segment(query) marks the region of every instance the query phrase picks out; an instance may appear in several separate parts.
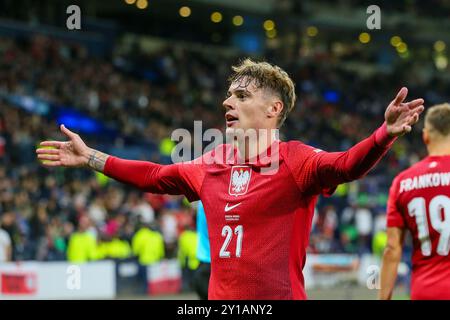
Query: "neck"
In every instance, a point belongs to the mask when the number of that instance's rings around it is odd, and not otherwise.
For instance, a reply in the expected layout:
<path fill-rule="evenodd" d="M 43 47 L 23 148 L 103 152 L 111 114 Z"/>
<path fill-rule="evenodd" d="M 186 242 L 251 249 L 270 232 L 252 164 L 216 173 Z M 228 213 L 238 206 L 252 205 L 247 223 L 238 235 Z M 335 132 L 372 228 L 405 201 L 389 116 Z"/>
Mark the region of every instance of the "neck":
<path fill-rule="evenodd" d="M 235 139 L 235 144 L 238 148 L 240 156 L 247 160 L 252 159 L 256 157 L 267 150 L 278 138 L 278 129 L 259 129 L 261 130 L 256 130 L 256 134 L 253 135 L 247 134 L 242 138 Z"/>
<path fill-rule="evenodd" d="M 433 144 L 429 144 L 427 147 L 429 156 L 439 156 L 450 155 L 450 141 L 446 141 L 445 143 Z"/>

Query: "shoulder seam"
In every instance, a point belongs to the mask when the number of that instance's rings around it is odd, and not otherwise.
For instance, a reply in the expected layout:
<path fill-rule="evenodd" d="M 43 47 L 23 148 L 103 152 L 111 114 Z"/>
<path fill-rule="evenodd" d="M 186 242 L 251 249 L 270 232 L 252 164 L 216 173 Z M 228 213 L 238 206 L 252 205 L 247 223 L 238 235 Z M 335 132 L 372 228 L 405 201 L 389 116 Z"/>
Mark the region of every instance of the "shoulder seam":
<path fill-rule="evenodd" d="M 287 167 L 289 171 L 289 173 L 294 182 L 294 183 L 296 186 L 298 191 L 302 194 L 306 193 L 305 192 L 301 190 L 300 186 L 299 186 L 291 168 L 290 164 L 289 163 L 289 156 L 288 158 L 286 153 L 286 161 L 283 162 L 285 162 Z M 290 142 L 287 142 L 287 147 L 285 151 L 287 154 L 289 151 L 289 146 Z M 301 144 L 301 142 L 298 143 Z"/>

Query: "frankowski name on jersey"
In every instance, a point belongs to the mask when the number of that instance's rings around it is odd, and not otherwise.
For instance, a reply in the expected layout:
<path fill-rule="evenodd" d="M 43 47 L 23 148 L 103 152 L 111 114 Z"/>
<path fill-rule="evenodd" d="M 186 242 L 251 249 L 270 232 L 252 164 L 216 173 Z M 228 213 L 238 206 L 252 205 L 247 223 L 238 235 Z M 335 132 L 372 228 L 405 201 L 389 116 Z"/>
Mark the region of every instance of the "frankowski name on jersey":
<path fill-rule="evenodd" d="M 450 185 L 450 171 L 445 173 L 434 173 L 426 174 L 418 176 L 414 176 L 413 178 L 408 178 L 400 181 L 400 193 L 404 192 L 433 187 L 448 186 Z"/>

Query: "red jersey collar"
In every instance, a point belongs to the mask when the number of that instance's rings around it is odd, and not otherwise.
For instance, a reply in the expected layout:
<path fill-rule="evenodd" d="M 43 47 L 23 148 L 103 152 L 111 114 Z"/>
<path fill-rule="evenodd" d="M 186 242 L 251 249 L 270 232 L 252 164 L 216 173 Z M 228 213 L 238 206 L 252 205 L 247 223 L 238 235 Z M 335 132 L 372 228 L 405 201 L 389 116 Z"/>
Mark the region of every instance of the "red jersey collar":
<path fill-rule="evenodd" d="M 238 148 L 227 143 L 227 159 L 228 161 L 232 159 L 231 164 L 234 165 L 240 164 L 245 165 L 250 165 L 256 167 L 266 167 L 270 166 L 274 163 L 282 161 L 280 152 L 281 142 L 280 140 L 275 140 L 267 149 L 256 156 L 251 158 L 247 160 L 242 159 L 239 155 Z"/>

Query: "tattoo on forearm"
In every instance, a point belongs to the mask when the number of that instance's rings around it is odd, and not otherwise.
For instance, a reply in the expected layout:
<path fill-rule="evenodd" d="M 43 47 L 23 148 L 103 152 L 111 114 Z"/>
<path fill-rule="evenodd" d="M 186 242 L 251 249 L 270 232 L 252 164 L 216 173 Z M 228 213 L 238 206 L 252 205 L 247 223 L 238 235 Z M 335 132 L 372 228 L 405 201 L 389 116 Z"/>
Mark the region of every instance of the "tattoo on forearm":
<path fill-rule="evenodd" d="M 97 171 L 102 172 L 104 171 L 104 168 L 108 155 L 104 153 L 100 152 L 96 150 L 93 150 L 90 155 L 89 157 L 88 164 L 89 167 Z"/>

